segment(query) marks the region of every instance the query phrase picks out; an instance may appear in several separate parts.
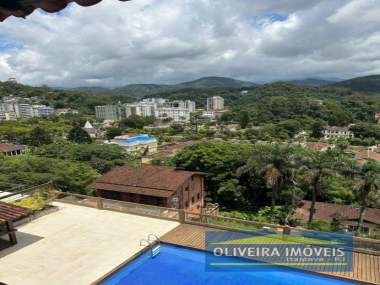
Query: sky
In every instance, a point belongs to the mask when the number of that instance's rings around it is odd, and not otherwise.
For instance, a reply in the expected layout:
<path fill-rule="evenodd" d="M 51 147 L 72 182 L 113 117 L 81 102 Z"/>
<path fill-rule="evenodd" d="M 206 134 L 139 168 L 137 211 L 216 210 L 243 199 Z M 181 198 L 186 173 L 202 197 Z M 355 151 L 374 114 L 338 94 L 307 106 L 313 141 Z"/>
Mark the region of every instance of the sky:
<path fill-rule="evenodd" d="M 43 85 L 64 87 L 91 86 L 113 87 L 136 83 L 164 83 L 171 84 L 207 76 L 223 76 L 255 82 L 310 78 L 349 78 L 380 73 L 380 0 L 167 0 L 133 0 L 129 3 L 115 0 L 104 0 L 97 5 L 84 8 L 74 3 L 58 14 L 49 14 L 37 11 L 25 19 L 11 17 L 0 25 L 0 81 L 14 76 L 19 82 L 36 86 Z"/>

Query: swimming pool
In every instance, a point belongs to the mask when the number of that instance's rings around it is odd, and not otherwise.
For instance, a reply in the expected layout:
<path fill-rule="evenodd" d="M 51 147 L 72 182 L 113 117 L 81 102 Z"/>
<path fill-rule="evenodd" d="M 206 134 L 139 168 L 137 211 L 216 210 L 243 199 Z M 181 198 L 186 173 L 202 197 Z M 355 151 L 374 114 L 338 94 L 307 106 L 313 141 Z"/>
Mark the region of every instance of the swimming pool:
<path fill-rule="evenodd" d="M 120 141 L 123 144 L 129 144 L 139 142 L 148 142 L 153 140 L 153 138 L 151 136 L 147 135 L 140 135 L 142 136 L 131 137 L 133 138 L 124 139 Z"/>
<path fill-rule="evenodd" d="M 260 269 L 242 272 L 243 271 L 237 271 L 210 272 L 205 270 L 205 254 L 210 254 L 199 251 L 163 244 L 161 247 L 161 253 L 152 259 L 149 251 L 145 253 L 118 271 L 110 277 L 101 283 L 101 285 L 204 285 L 298 285 L 313 285 L 317 284 L 336 285 L 342 285 L 357 284 L 349 282 L 306 273 L 282 267 L 266 267 L 264 270 Z M 231 258 L 221 257 L 227 261 Z"/>

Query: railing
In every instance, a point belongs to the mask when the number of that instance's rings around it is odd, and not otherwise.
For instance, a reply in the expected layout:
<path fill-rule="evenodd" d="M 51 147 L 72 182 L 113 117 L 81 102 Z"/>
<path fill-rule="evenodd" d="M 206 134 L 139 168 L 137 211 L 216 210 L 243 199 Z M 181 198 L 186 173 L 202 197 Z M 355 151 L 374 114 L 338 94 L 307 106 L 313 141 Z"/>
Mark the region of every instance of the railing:
<path fill-rule="evenodd" d="M 301 228 L 297 228 L 261 222 L 251 221 L 221 216 L 204 214 L 176 209 L 162 207 L 101 198 L 97 197 L 55 190 L 54 185 L 50 182 L 19 191 L 10 194 L 0 198 L 3 202 L 11 202 L 24 199 L 28 197 L 32 197 L 34 193 L 43 193 L 46 204 L 50 204 L 52 201 L 56 201 L 94 208 L 121 212 L 124 213 L 133 214 L 176 221 L 183 223 L 188 223 L 212 227 L 220 229 L 246 231 L 266 231 L 276 233 L 281 233 L 293 235 L 301 235 L 308 230 Z M 353 237 L 354 245 L 355 250 L 373 253 L 380 254 L 380 240 L 357 237 Z"/>
<path fill-rule="evenodd" d="M 185 211 L 185 222 L 198 224 L 209 225 L 227 229 L 231 229 L 247 231 L 256 231 L 260 230 L 277 232 L 286 231 L 290 228 L 289 227 L 267 223 L 251 221 L 221 216 L 203 214 Z"/>
<path fill-rule="evenodd" d="M 28 196 L 38 190 L 45 188 L 50 189 L 54 189 L 54 186 L 52 182 L 47 182 L 42 184 L 30 187 L 10 193 L 1 197 L 0 196 L 0 201 L 8 202 L 11 201 L 20 200 Z"/>
<path fill-rule="evenodd" d="M 101 199 L 103 204 L 103 209 L 120 211 L 121 212 L 140 215 L 154 217 L 162 218 L 179 221 L 179 210 L 177 209 L 168 208 L 150 205 L 134 203 L 107 199 Z"/>
<path fill-rule="evenodd" d="M 179 210 L 175 209 L 143 204 L 134 203 L 123 201 L 107 199 L 99 197 L 88 196 L 74 193 L 64 192 L 60 192 L 55 200 L 58 201 L 78 205 L 95 208 L 115 211 L 132 214 L 161 218 L 178 221 L 179 219 Z"/>
<path fill-rule="evenodd" d="M 76 193 L 64 192 L 59 192 L 55 199 L 57 201 L 63 202 L 71 204 L 89 207 L 94 208 L 102 208 L 98 206 L 99 200 L 97 197 L 84 195 Z"/>
<path fill-rule="evenodd" d="M 380 240 L 371 239 L 359 237 L 354 237 L 353 239 L 354 247 L 355 249 L 378 254 L 379 256 L 380 254 Z"/>

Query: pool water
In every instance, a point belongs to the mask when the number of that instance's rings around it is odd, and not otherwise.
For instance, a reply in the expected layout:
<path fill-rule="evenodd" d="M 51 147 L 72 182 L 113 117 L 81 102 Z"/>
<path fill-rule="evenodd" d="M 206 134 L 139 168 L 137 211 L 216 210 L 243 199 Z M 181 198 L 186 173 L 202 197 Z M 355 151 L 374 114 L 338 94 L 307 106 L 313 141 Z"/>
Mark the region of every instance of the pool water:
<path fill-rule="evenodd" d="M 138 136 L 126 139 L 121 141 L 121 143 L 126 144 L 128 144 L 138 142 L 147 142 L 153 140 L 153 138 L 151 136 L 147 135 L 140 135 L 142 136 Z"/>
<path fill-rule="evenodd" d="M 267 266 L 264 270 L 260 268 L 247 271 L 229 271 L 214 272 L 206 271 L 205 264 L 205 254 L 211 254 L 199 251 L 166 245 L 161 245 L 161 253 L 152 259 L 149 251 L 145 253 L 118 271 L 110 277 L 101 283 L 101 285 L 204 285 L 285 285 L 312 285 L 316 284 L 337 285 L 342 285 L 357 284 L 336 279 L 328 278 L 282 267 Z M 227 257 L 220 257 L 227 261 L 231 259 Z"/>

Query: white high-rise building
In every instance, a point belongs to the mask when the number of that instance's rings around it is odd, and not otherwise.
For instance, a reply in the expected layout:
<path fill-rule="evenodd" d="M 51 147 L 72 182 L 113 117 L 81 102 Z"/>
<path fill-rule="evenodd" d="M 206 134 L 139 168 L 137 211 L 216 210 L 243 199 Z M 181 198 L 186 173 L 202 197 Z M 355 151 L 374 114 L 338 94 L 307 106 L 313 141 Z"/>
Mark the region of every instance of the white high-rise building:
<path fill-rule="evenodd" d="M 123 111 L 122 111 L 120 106 L 116 105 L 105 105 L 103 106 L 96 106 L 95 109 L 96 117 L 99 119 L 103 120 L 116 121 L 121 119 L 122 117 Z"/>
<path fill-rule="evenodd" d="M 212 111 L 223 110 L 224 108 L 224 99 L 222 97 L 218 96 L 212 96 L 214 97 L 207 98 L 207 111 Z"/>
<path fill-rule="evenodd" d="M 195 102 L 189 100 L 183 101 L 182 100 L 172 101 L 171 102 L 165 99 L 159 98 L 149 98 L 133 104 L 125 104 L 125 113 L 127 117 L 134 115 L 145 116 L 153 116 L 160 120 L 170 120 L 173 122 L 186 122 L 190 121 L 190 113 L 195 112 Z"/>
<path fill-rule="evenodd" d="M 19 109 L 20 117 L 23 118 L 30 118 L 34 116 L 33 108 L 32 105 L 28 104 L 19 104 Z"/>
<path fill-rule="evenodd" d="M 174 122 L 189 122 L 190 120 L 190 113 L 188 109 L 175 107 L 162 107 L 157 109 L 155 117 L 160 120 L 170 120 Z"/>
<path fill-rule="evenodd" d="M 33 117 L 46 117 L 52 114 L 54 114 L 55 110 L 54 108 L 44 105 L 34 105 L 32 106 L 33 112 Z"/>

